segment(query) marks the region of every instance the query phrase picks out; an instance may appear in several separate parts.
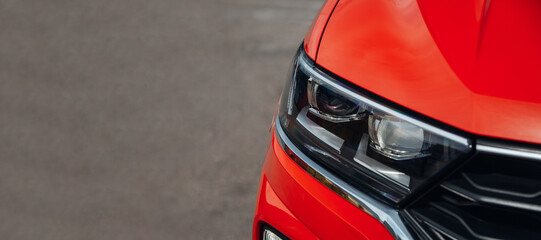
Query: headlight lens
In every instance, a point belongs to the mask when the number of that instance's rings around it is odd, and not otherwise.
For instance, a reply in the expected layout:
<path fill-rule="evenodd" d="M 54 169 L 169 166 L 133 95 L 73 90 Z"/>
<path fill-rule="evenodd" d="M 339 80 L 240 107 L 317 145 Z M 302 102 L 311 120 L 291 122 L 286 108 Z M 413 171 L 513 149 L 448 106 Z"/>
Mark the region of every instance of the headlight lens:
<path fill-rule="evenodd" d="M 370 147 L 374 148 L 376 150 L 381 154 L 395 160 L 406 160 L 414 158 L 418 158 L 431 154 L 427 151 L 430 144 L 425 144 L 425 133 L 423 128 L 414 125 L 393 116 L 387 115 L 370 114 L 368 122 L 369 134 L 371 141 Z"/>
<path fill-rule="evenodd" d="M 375 195 L 396 203 L 400 202 L 413 192 L 419 189 L 446 167 L 469 154 L 472 150 L 470 140 L 459 135 L 453 134 L 420 121 L 389 106 L 374 100 L 336 80 L 315 67 L 311 60 L 300 50 L 294 61 L 282 99 L 279 115 L 279 125 L 294 144 L 313 160 L 330 170 L 352 185 L 368 190 Z"/>

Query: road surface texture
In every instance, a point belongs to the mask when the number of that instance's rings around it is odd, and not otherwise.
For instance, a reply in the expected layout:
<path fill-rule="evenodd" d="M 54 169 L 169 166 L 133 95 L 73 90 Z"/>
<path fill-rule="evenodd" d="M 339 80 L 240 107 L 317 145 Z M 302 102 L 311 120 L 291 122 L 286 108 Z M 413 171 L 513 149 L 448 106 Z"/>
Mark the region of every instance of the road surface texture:
<path fill-rule="evenodd" d="M 269 127 L 291 58 L 321 4 L 322 0 L 209 0 L 199 1 L 177 0 L 91 0 L 0 0 L 0 239 L 34 240 L 95 239 L 249 239 L 261 165 L 264 157 Z"/>

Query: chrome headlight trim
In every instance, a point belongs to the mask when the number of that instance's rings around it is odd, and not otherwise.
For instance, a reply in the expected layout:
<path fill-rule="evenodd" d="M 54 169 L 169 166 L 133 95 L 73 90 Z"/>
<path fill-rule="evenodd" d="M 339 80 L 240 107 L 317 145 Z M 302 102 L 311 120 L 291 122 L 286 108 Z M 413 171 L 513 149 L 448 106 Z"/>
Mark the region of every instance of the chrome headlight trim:
<path fill-rule="evenodd" d="M 411 117 L 398 111 L 392 109 L 388 107 L 354 92 L 348 88 L 336 82 L 327 80 L 333 78 L 327 75 L 327 74 L 316 68 L 311 64 L 306 54 L 300 54 L 298 60 L 299 58 L 299 67 L 308 72 L 314 76 L 313 81 L 315 81 L 321 85 L 328 85 L 338 90 L 343 94 L 354 99 L 364 102 L 390 115 L 393 115 L 412 124 L 420 127 L 447 138 L 462 144 L 471 146 L 471 141 L 467 138 L 454 134 L 437 127 L 428 124 Z"/>
<path fill-rule="evenodd" d="M 382 223 L 393 236 L 396 239 L 413 239 L 401 219 L 397 210 L 388 206 L 360 191 L 350 185 L 337 177 L 313 161 L 294 145 L 283 130 L 278 118 L 277 116 L 275 123 L 275 134 L 280 145 L 284 150 L 289 149 L 295 155 L 296 159 L 291 159 L 294 161 L 309 174 L 321 183 L 342 197 L 347 201 L 359 208 Z M 297 159 L 303 162 L 302 163 L 296 162 Z"/>

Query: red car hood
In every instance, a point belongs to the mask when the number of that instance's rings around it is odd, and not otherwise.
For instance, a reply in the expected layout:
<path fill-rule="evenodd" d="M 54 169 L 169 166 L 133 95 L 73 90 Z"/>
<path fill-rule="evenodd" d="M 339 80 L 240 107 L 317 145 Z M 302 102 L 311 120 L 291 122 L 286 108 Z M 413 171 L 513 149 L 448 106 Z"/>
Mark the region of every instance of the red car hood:
<path fill-rule="evenodd" d="M 323 67 L 344 78 L 368 90 L 399 104 L 433 118 L 469 132 L 486 136 L 537 143 L 541 143 L 541 1 L 535 0 L 482 0 L 470 1 L 386 0 L 382 1 L 365 0 L 339 1 L 325 29 L 317 54 L 316 62 Z"/>

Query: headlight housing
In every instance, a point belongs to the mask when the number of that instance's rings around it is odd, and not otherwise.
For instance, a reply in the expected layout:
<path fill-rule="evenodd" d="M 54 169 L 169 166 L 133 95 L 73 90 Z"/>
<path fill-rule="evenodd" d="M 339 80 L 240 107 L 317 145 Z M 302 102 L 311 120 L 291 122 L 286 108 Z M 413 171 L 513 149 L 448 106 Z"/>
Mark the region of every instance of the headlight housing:
<path fill-rule="evenodd" d="M 411 194 L 419 189 L 450 165 L 457 162 L 472 152 L 471 142 L 468 138 L 448 132 L 419 120 L 399 110 L 391 103 L 385 104 L 359 89 L 348 85 L 335 79 L 316 67 L 303 51 L 299 51 L 293 62 L 286 86 L 281 101 L 278 124 L 294 144 L 310 158 L 352 185 L 393 203 L 399 203 Z"/>

